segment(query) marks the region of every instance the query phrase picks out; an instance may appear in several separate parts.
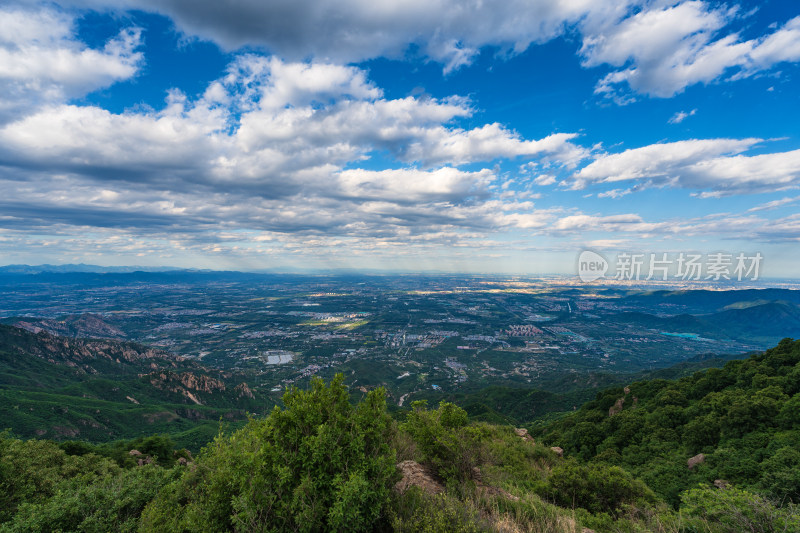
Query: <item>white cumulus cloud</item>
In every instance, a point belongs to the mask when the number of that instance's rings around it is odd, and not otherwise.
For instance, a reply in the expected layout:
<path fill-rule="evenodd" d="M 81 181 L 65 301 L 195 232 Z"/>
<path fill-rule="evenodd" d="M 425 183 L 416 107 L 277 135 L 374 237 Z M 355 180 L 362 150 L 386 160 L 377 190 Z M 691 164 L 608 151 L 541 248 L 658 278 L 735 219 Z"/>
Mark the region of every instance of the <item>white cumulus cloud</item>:
<path fill-rule="evenodd" d="M 702 191 L 700 196 L 717 196 L 765 192 L 800 187 L 800 150 L 753 155 L 743 154 L 762 140 L 751 138 L 747 139 L 713 139 L 680 141 L 668 143 L 660 143 L 599 156 L 573 175 L 573 188 L 580 189 L 591 183 L 610 183 L 634 180 L 640 182 L 640 186 L 669 186 Z"/>
<path fill-rule="evenodd" d="M 99 49 L 89 48 L 75 37 L 74 20 L 69 15 L 53 9 L 31 9 L 7 7 L 0 9 L 0 115 L 0 124 L 19 118 L 43 105 L 59 103 L 68 98 L 74 98 L 134 76 L 143 62 L 142 54 L 138 50 L 142 33 L 136 28 L 125 29 Z"/>
<path fill-rule="evenodd" d="M 742 40 L 739 34 L 725 30 L 740 14 L 737 9 L 696 0 L 691 0 L 672 5 L 656 3 L 628 16 L 584 34 L 583 43 L 580 53 L 585 67 L 609 65 L 617 69 L 605 75 L 594 88 L 596 93 L 612 97 L 623 103 L 630 99 L 629 91 L 657 97 L 670 97 L 697 83 L 710 83 L 724 79 L 727 74 L 731 80 L 750 76 L 769 69 L 782 62 L 797 62 L 800 58 L 800 17 L 793 18 L 775 31 L 754 39 Z"/>

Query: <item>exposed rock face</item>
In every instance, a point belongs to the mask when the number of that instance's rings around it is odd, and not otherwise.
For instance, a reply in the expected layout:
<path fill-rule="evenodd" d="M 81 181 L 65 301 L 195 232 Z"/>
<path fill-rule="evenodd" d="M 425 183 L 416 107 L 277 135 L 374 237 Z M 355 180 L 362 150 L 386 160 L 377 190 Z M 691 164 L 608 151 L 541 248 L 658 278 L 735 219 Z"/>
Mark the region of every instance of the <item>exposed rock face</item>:
<path fill-rule="evenodd" d="M 728 481 L 721 479 L 715 479 L 713 483 L 716 488 L 720 489 L 724 489 L 728 488 L 730 484 Z"/>
<path fill-rule="evenodd" d="M 43 359 L 51 363 L 67 365 L 87 374 L 97 374 L 99 366 L 111 363 L 129 367 L 140 368 L 155 361 L 161 366 L 176 367 L 184 358 L 159 350 L 129 342 L 95 339 L 80 339 L 55 336 L 29 324 L 25 323 L 27 330 L 3 325 L 0 343 L 12 353 L 23 353 Z M 34 336 L 29 332 L 38 330 Z"/>
<path fill-rule="evenodd" d="M 224 391 L 226 387 L 224 383 L 218 379 L 205 375 L 200 375 L 189 372 L 186 372 L 179 374 L 180 383 L 186 388 L 200 392 L 211 393 L 217 390 Z"/>
<path fill-rule="evenodd" d="M 534 439 L 529 434 L 527 429 L 523 428 L 515 428 L 514 430 L 517 436 L 518 436 L 524 440 L 534 443 Z"/>
<path fill-rule="evenodd" d="M 617 414 L 622 411 L 625 400 L 625 399 L 626 398 L 622 397 L 618 399 L 617 399 L 614 405 L 609 408 L 609 417 L 613 416 Z"/>
<path fill-rule="evenodd" d="M 410 487 L 415 486 L 420 487 L 420 489 L 429 494 L 438 494 L 444 492 L 444 488 L 432 475 L 426 467 L 412 460 L 407 460 L 398 464 L 397 467 L 401 471 L 403 476 L 401 480 L 395 484 L 395 489 L 401 493 L 405 493 Z"/>
<path fill-rule="evenodd" d="M 622 411 L 626 398 L 631 392 L 630 386 L 626 386 L 623 388 L 624 396 L 617 399 L 614 405 L 609 408 L 609 417 L 613 416 L 617 414 Z M 633 405 L 635 408 L 639 399 L 633 396 Z"/>
<path fill-rule="evenodd" d="M 57 435 L 63 437 L 73 438 L 77 437 L 80 433 L 80 429 L 64 426 L 54 426 L 50 429 Z"/>
<path fill-rule="evenodd" d="M 702 453 L 695 455 L 687 460 L 687 465 L 689 469 L 693 469 L 696 466 L 705 462 L 705 455 Z"/>
<path fill-rule="evenodd" d="M 149 383 L 159 390 L 166 390 L 183 395 L 197 405 L 202 405 L 202 403 L 195 393 L 200 392 L 210 394 L 216 391 L 226 391 L 225 383 L 218 379 L 206 375 L 189 372 L 177 373 L 166 371 L 149 374 Z M 248 387 L 247 391 L 252 395 Z"/>
<path fill-rule="evenodd" d="M 239 398 L 245 398 L 254 399 L 255 397 L 253 393 L 249 387 L 248 387 L 247 383 L 244 382 L 234 388 L 237 393 Z"/>
<path fill-rule="evenodd" d="M 439 483 L 425 466 L 411 460 L 401 462 L 396 466 L 401 470 L 403 477 L 394 487 L 398 492 L 403 493 L 413 486 L 419 487 L 423 491 L 428 494 L 439 494 L 444 492 L 444 487 Z M 484 484 L 482 480 L 483 478 L 481 471 L 477 467 L 473 467 L 472 477 L 475 482 L 477 490 L 482 496 L 497 496 L 516 501 L 520 499 L 502 489 Z"/>
<path fill-rule="evenodd" d="M 560 457 L 563 457 L 564 452 L 562 448 L 557 446 L 549 448 Z"/>
<path fill-rule="evenodd" d="M 141 456 L 142 454 L 139 450 L 133 449 L 129 451 L 129 455 L 134 456 Z"/>
<path fill-rule="evenodd" d="M 88 313 L 79 315 L 70 315 L 62 320 L 44 319 L 19 321 L 14 325 L 35 333 L 45 331 L 51 334 L 75 337 L 87 337 L 121 339 L 126 337 L 125 333 L 118 328 L 106 322 L 98 315 Z"/>

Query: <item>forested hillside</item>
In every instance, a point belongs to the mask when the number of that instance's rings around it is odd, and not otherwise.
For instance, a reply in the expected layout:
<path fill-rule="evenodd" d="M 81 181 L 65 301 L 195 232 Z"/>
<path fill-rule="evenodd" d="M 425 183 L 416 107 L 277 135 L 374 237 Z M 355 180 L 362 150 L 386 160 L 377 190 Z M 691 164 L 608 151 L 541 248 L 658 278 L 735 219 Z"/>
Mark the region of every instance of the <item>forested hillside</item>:
<path fill-rule="evenodd" d="M 0 324 L 0 418 L 4 427 L 23 437 L 44 437 L 54 439 L 80 439 L 99 442 L 169 431 L 182 445 L 198 450 L 217 433 L 220 419 L 230 423 L 246 420 L 247 412 L 265 412 L 272 404 L 250 388 L 241 375 L 207 368 L 194 361 L 135 343 L 104 339 L 80 339 L 57 336 L 43 331 L 36 333 Z"/>
<path fill-rule="evenodd" d="M 776 347 L 744 360 L 729 361 L 722 369 L 709 369 L 675 381 L 659 380 L 642 381 L 604 391 L 594 400 L 583 405 L 579 411 L 540 431 L 544 441 L 564 447 L 568 455 L 586 461 L 621 466 L 643 480 L 671 505 L 678 506 L 681 492 L 701 482 L 711 483 L 716 480 L 763 493 L 779 501 L 800 502 L 800 354 L 800 341 L 785 339 Z M 690 457 L 696 465 L 688 468 Z"/>
<path fill-rule="evenodd" d="M 94 446 L 76 441 L 19 440 L 6 433 L 0 439 L 0 531 L 530 531 L 545 532 L 626 531 L 689 532 L 800 531 L 800 417 L 800 341 L 785 340 L 765 353 L 674 381 L 649 380 L 606 391 L 574 413 L 544 428 L 534 439 L 525 429 L 470 421 L 465 410 L 444 401 L 435 410 L 420 401 L 394 419 L 386 412 L 385 390 L 373 389 L 354 405 L 341 374 L 328 384 L 315 377 L 309 390 L 289 389 L 268 417 L 252 419 L 242 430 L 222 433 L 197 456 L 177 448 L 167 437 L 153 437 Z"/>

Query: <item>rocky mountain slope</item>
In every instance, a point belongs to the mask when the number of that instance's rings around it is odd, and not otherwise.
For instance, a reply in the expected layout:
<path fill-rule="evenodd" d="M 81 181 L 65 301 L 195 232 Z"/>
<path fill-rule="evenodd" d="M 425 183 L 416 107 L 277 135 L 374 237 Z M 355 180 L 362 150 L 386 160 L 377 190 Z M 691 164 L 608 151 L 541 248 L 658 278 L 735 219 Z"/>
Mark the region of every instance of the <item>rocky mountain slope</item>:
<path fill-rule="evenodd" d="M 22 328 L 0 325 L 0 415 L 6 428 L 23 437 L 44 436 L 55 439 L 74 438 L 102 441 L 148 433 L 172 433 L 189 432 L 185 444 L 201 443 L 217 430 L 220 419 L 234 422 L 244 420 L 248 412 L 264 412 L 274 404 L 246 382 L 251 376 L 207 368 L 194 361 L 139 344 L 108 339 L 85 339 L 56 336 L 41 330 L 35 333 Z"/>

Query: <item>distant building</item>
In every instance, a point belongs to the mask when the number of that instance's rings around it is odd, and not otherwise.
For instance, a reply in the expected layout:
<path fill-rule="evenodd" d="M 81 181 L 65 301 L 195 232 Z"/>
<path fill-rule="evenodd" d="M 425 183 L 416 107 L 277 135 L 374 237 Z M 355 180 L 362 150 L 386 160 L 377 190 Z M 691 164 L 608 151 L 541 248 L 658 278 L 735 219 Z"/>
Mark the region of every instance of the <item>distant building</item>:
<path fill-rule="evenodd" d="M 540 335 L 544 332 L 541 329 L 533 325 L 510 325 L 505 333 L 509 336 L 516 337 L 527 337 Z"/>

